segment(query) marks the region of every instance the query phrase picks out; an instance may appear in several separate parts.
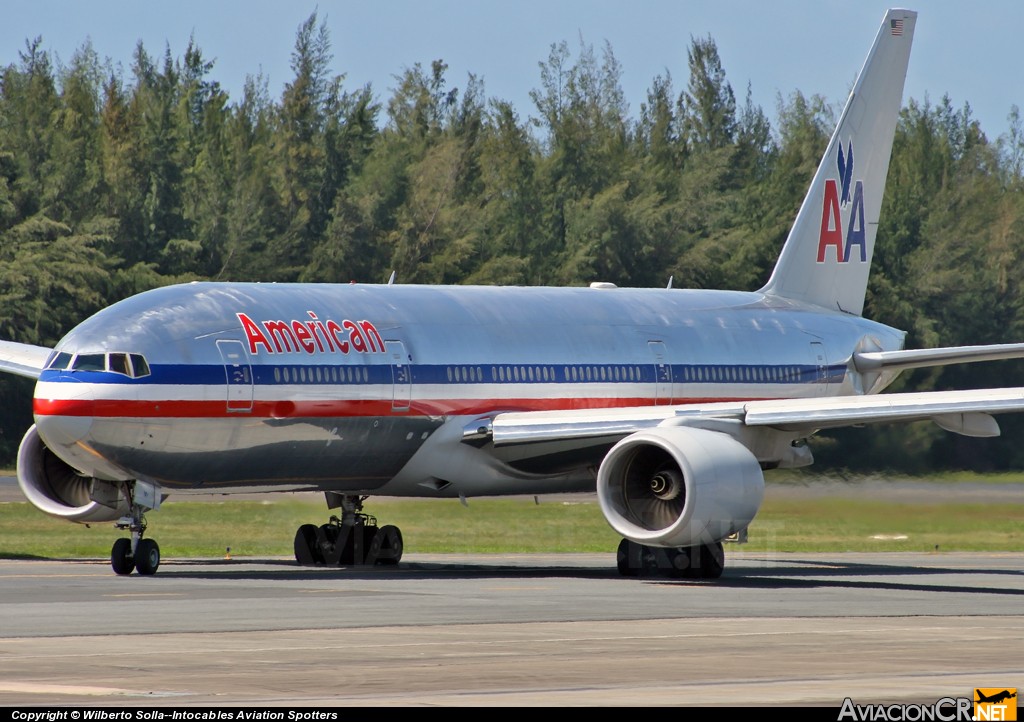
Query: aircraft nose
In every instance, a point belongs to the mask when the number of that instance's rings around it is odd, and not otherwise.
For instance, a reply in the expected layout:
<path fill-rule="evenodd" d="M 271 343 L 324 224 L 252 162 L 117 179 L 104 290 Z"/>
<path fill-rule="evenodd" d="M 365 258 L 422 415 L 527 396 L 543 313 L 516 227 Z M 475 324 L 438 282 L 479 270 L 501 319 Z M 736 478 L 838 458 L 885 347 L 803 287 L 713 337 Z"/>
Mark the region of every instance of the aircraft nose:
<path fill-rule="evenodd" d="M 37 383 L 34 395 L 33 409 L 37 430 L 48 446 L 70 446 L 87 437 L 93 422 L 95 401 L 89 384 L 82 383 L 68 375 L 62 375 L 58 380 Z"/>

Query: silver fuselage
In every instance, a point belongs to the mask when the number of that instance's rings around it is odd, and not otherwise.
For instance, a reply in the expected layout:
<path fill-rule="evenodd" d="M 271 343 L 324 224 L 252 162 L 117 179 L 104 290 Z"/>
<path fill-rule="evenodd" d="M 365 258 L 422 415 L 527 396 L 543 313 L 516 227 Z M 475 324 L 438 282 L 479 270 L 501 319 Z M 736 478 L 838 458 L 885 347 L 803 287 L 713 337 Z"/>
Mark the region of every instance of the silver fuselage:
<path fill-rule="evenodd" d="M 36 386 L 34 408 L 38 430 L 49 448 L 82 473 L 109 479 L 146 479 L 169 489 L 312 489 L 374 494 L 437 495 L 439 488 L 403 482 L 401 472 L 420 447 L 441 427 L 507 411 L 598 408 L 854 394 L 877 391 L 892 378 L 863 380 L 849 364 L 853 351 L 901 349 L 904 333 L 860 317 L 758 293 L 661 289 L 195 283 L 152 290 L 109 307 L 74 328 L 56 347 L 69 362 L 43 372 Z M 475 492 L 500 494 L 582 488 L 601 458 L 597 450 L 553 464 L 549 474 L 535 458 L 528 485 L 515 477 L 487 479 Z M 96 354 L 143 356 L 149 369 L 143 376 L 73 367 L 75 358 Z"/>

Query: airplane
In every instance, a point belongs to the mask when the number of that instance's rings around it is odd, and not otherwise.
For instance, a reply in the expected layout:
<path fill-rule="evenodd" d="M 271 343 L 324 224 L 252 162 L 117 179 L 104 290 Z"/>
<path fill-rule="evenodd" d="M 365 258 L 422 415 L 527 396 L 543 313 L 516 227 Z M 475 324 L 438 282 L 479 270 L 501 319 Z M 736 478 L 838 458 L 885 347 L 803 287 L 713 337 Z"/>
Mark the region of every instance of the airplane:
<path fill-rule="evenodd" d="M 1010 691 L 1005 689 L 990 696 L 983 694 L 980 689 L 976 689 L 975 692 L 978 699 L 975 699 L 976 703 L 980 703 L 999 704 L 1009 699 L 1013 699 L 1017 696 L 1016 692 L 1011 693 Z"/>
<path fill-rule="evenodd" d="M 619 288 L 608 282 L 569 288 L 374 284 L 321 284 L 198 282 L 153 289 L 104 308 L 69 332 L 54 348 L 8 342 L 0 343 L 0 370 L 36 379 L 33 421 L 18 449 L 17 479 L 28 501 L 49 515 L 79 523 L 111 522 L 129 534 L 113 543 L 110 565 L 117 574 L 153 575 L 160 564 L 160 549 L 147 532 L 146 512 L 156 510 L 168 494 L 319 491 L 340 515 L 324 525 L 304 524 L 294 536 L 298 564 L 398 564 L 405 546 L 400 530 L 362 511 L 369 496 L 444 498 L 596 491 L 601 512 L 622 539 L 615 556 L 620 574 L 715 579 L 724 571 L 723 540 L 742 540 L 764 499 L 764 469 L 803 467 L 814 460 L 804 441 L 819 430 L 842 426 L 930 419 L 946 430 L 975 437 L 999 434 L 993 414 L 1024 411 L 1024 388 L 880 394 L 904 368 L 1023 357 L 1024 344 L 904 350 L 904 332 L 862 317 L 869 270 L 917 13 L 895 8 L 887 11 L 768 282 L 758 291 Z"/>

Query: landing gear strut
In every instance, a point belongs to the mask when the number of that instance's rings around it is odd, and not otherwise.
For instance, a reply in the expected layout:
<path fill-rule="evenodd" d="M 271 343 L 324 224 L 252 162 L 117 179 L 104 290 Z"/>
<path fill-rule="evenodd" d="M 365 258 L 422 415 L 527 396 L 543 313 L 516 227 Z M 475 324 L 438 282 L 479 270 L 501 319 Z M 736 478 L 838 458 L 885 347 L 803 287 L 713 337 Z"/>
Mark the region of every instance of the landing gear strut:
<path fill-rule="evenodd" d="M 617 552 L 617 567 L 622 576 L 659 576 L 684 579 L 716 579 L 722 576 L 724 568 L 724 552 L 721 542 L 681 548 L 662 548 L 645 546 L 624 538 L 620 543 Z"/>
<path fill-rule="evenodd" d="M 114 542 L 111 552 L 111 566 L 117 575 L 130 575 L 134 569 L 141 575 L 154 575 L 160 563 L 160 552 L 158 544 L 154 540 L 142 538 L 147 525 L 144 514 L 146 510 L 159 508 L 160 494 L 156 487 L 136 481 L 125 484 L 125 493 L 131 504 L 131 515 L 123 517 L 114 524 L 116 528 L 130 531 L 131 538 L 119 538 Z"/>
<path fill-rule="evenodd" d="M 312 524 L 301 525 L 297 531 L 294 540 L 294 552 L 297 563 L 301 565 L 395 565 L 399 563 L 403 550 L 403 542 L 400 530 L 396 526 L 388 525 L 378 528 L 376 518 L 362 512 L 362 504 L 366 497 L 351 495 L 342 495 L 340 504 L 342 511 L 341 519 L 333 515 L 329 522 L 318 527 Z"/>

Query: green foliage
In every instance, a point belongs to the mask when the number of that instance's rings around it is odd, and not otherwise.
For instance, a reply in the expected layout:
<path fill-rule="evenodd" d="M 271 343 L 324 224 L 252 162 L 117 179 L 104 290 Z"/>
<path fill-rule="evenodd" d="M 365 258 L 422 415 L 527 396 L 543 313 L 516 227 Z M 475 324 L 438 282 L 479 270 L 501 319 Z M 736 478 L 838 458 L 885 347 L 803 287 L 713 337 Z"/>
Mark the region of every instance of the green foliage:
<path fill-rule="evenodd" d="M 530 117 L 522 118 L 506 100 L 486 97 L 481 78 L 451 79 L 442 58 L 404 69 L 385 98 L 368 86 L 350 91 L 333 71 L 330 35 L 315 11 L 296 30 L 291 77 L 279 98 L 270 97 L 265 77 L 250 77 L 240 98 L 230 98 L 215 79 L 216 66 L 191 39 L 180 59 L 168 48 L 155 57 L 139 43 L 131 60 L 100 59 L 87 40 L 65 67 L 53 61 L 38 38 L 27 42 L 17 62 L 0 69 L 0 337 L 50 345 L 94 310 L 139 291 L 187 279 L 382 282 L 395 270 L 401 282 L 582 285 L 597 280 L 635 286 L 678 286 L 756 289 L 766 281 L 832 130 L 837 112 L 819 96 L 780 96 L 772 122 L 748 92 L 738 103 L 712 38 L 691 38 L 681 93 L 667 70 L 653 80 L 638 113 L 631 117 L 621 86 L 622 69 L 609 45 L 554 43 L 540 66 Z M 1024 238 L 1024 122 L 1017 107 L 1010 108 L 1008 133 L 991 143 L 964 105 L 943 96 L 940 102 L 908 100 L 897 129 L 866 307 L 867 315 L 907 331 L 910 346 L 1020 341 L 1024 336 L 1024 267 L 1017 261 Z M 823 462 L 874 465 L 886 458 L 918 471 L 937 464 L 996 469 L 1024 465 L 1024 448 L 1010 439 L 978 446 L 925 425 L 834 432 L 816 444 Z M 1024 385 L 1019 363 L 944 367 L 902 375 L 899 390 Z M 19 384 L 0 387 L 0 394 L 25 401 L 0 406 L 0 439 L 19 439 L 26 424 L 27 391 Z M 1024 420 L 1005 419 L 1008 430 L 1024 428 Z"/>

